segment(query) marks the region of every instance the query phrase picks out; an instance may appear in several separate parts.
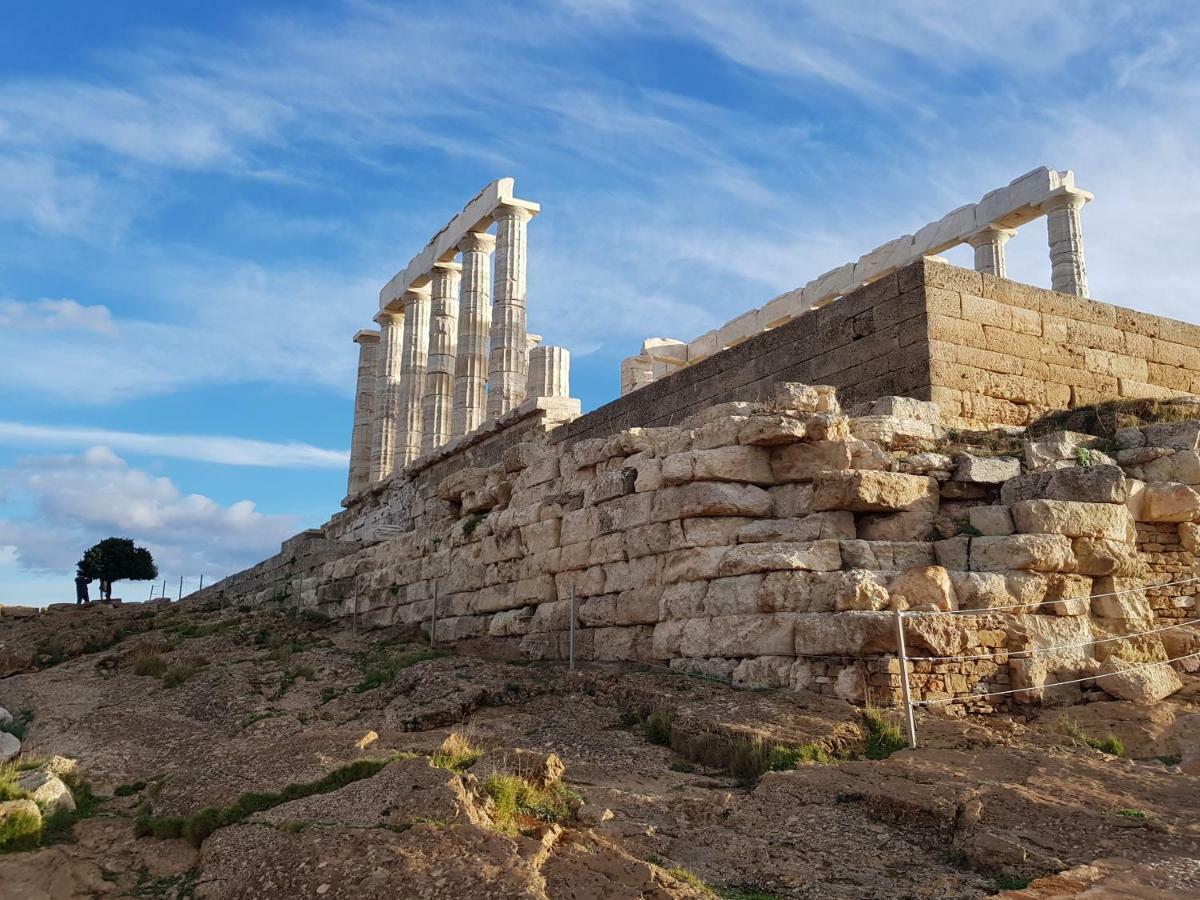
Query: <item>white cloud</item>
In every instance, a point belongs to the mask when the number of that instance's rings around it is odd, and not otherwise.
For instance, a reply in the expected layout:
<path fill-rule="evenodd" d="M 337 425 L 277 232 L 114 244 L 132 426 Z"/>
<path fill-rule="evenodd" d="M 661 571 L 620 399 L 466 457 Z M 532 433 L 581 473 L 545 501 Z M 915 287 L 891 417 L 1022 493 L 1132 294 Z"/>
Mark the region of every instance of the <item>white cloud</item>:
<path fill-rule="evenodd" d="M 33 506 L 33 515 L 0 517 L 0 564 L 16 563 L 22 570 L 37 573 L 61 573 L 66 579 L 84 550 L 107 536 L 128 536 L 151 550 L 163 575 L 176 578 L 181 574 L 193 578 L 204 572 L 210 580 L 247 566 L 278 551 L 278 543 L 298 530 L 298 517 L 267 515 L 257 511 L 253 502 L 245 500 L 224 506 L 201 494 L 183 494 L 171 480 L 130 466 L 108 449 L 94 448 L 79 456 L 42 457 L 23 460 L 10 468 L 0 470 L 0 482 L 10 493 L 10 504 L 19 500 Z"/>
<path fill-rule="evenodd" d="M 7 328 L 15 331 L 76 330 L 108 335 L 115 334 L 117 330 L 109 309 L 103 305 L 82 305 L 73 299 L 45 299 L 29 302 L 0 299 L 0 328 Z"/>
<path fill-rule="evenodd" d="M 0 445 L 47 447 L 90 447 L 83 460 L 95 469 L 119 460 L 109 447 L 115 447 L 130 452 L 228 465 L 285 468 L 345 468 L 350 455 L 345 451 L 324 449 L 301 443 L 280 443 L 222 436 L 153 434 L 78 427 L 41 426 L 0 420 Z"/>

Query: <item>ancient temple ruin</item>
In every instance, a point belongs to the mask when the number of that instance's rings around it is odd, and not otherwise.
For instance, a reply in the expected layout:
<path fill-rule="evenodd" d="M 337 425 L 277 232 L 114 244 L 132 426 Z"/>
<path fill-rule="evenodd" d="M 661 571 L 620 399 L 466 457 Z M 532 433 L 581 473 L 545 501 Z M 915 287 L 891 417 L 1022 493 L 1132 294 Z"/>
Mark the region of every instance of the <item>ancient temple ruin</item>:
<path fill-rule="evenodd" d="M 569 397 L 569 353 L 565 348 L 541 345 L 539 336 L 528 333 L 526 304 L 527 224 L 540 210 L 539 204 L 513 196 L 514 180 L 506 177 L 485 186 L 379 293 L 378 331 L 361 329 L 353 338 L 360 345 L 347 501 L 424 456 L 477 432 L 485 422 L 498 420 L 530 400 Z"/>
<path fill-rule="evenodd" d="M 377 331 L 361 331 L 349 494 L 328 523 L 287 540 L 278 555 L 204 590 L 202 597 L 313 610 L 360 627 L 420 628 L 433 642 L 524 658 L 644 661 L 753 686 L 814 690 L 856 701 L 898 703 L 901 672 L 909 674 L 916 702 L 982 710 L 1017 702 L 1069 701 L 1098 690 L 1154 698 L 1179 688 L 1176 672 L 1200 670 L 1200 564 L 1200 327 L 1089 298 L 1079 212 L 1092 196 L 1076 187 L 1072 172 L 1042 168 L 688 342 L 655 338 L 622 367 L 622 395 L 585 415 L 568 395 L 567 351 L 542 345 L 526 328 L 526 227 L 539 206 L 514 197 L 511 178 L 491 183 L 382 289 Z M 1020 284 L 1005 278 L 1004 248 L 1017 229 L 1044 216 L 1047 222 L 1052 289 Z M 1099 433 L 1071 429 L 1048 414 L 1109 401 L 1138 401 L 1150 413 Z M 975 249 L 974 270 L 951 266 L 935 254 L 963 242 Z M 1145 400 L 1171 403 L 1163 420 Z M 910 648 L 901 668 L 898 633 Z"/>
<path fill-rule="evenodd" d="M 720 327 L 689 341 L 657 337 L 647 338 L 640 353 L 623 361 L 621 372 L 621 391 L 623 395 L 739 343 L 756 334 L 775 328 L 832 302 L 855 289 L 873 283 L 923 257 L 929 257 L 966 243 L 974 249 L 974 270 L 1001 278 L 1006 277 L 1005 246 L 1028 223 L 1045 216 L 1050 257 L 1052 290 L 1086 298 L 1088 291 L 1080 212 L 1094 195 L 1075 186 L 1074 172 L 1040 167 L 985 195 L 977 202 L 961 206 L 915 232 L 885 243 L 854 261 L 830 270 L 802 286 L 774 298 L 761 307 L 742 312 Z"/>

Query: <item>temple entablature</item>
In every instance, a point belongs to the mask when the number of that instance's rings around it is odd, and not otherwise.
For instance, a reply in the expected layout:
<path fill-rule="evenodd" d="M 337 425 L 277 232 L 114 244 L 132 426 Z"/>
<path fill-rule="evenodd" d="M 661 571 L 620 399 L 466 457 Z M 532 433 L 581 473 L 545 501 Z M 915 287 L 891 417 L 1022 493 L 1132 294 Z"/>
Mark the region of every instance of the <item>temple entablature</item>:
<path fill-rule="evenodd" d="M 774 298 L 760 308 L 747 310 L 715 329 L 687 342 L 658 337 L 647 339 L 638 355 L 624 359 L 621 369 L 621 391 L 623 395 L 739 343 L 756 334 L 775 328 L 894 272 L 923 257 L 934 256 L 964 243 L 974 248 L 974 269 L 1005 278 L 1005 245 L 1026 223 L 1046 217 L 1051 267 L 1051 288 L 1057 292 L 1089 297 L 1079 212 L 1094 195 L 1075 186 L 1074 172 L 1040 167 L 983 196 L 977 203 L 965 204 L 915 232 L 885 243 L 859 258 L 821 275 L 804 285 Z"/>

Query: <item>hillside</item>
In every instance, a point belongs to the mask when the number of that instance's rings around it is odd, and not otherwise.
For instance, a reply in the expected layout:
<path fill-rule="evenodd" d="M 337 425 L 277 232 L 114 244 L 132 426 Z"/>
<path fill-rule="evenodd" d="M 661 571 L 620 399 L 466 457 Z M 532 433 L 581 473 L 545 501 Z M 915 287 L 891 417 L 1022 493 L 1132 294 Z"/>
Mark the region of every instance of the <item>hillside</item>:
<path fill-rule="evenodd" d="M 0 854 L 4 897 L 576 897 L 982 897 L 1041 878 L 1017 897 L 1104 896 L 1177 897 L 1200 891 L 1199 681 L 1153 707 L 1115 701 L 1009 716 L 921 719 L 922 748 L 893 752 L 896 735 L 848 703 L 805 693 L 745 690 L 643 666 L 590 666 L 571 674 L 563 663 L 521 664 L 433 652 L 413 635 L 384 630 L 358 634 L 313 618 L 184 604 L 54 612 L 32 619 L 0 619 L 0 705 L 12 712 L 26 761 L 59 756 L 76 761 L 77 814 L 49 822 L 40 848 Z M 1112 734 L 1123 744 L 1124 757 L 1092 748 Z"/>

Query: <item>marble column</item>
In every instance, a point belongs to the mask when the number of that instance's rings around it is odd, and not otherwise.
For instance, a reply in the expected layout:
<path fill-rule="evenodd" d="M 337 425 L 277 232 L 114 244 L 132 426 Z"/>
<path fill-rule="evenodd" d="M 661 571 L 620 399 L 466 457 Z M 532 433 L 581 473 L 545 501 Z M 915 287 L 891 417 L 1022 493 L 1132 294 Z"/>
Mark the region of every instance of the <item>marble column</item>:
<path fill-rule="evenodd" d="M 451 438 L 452 416 L 458 332 L 460 265 L 452 262 L 435 264 L 433 269 L 428 366 L 423 403 L 422 453 L 427 453 L 446 443 Z"/>
<path fill-rule="evenodd" d="M 1053 290 L 1083 297 L 1088 297 L 1088 289 L 1080 214 L 1082 208 L 1093 196 L 1085 191 L 1064 190 L 1061 194 L 1052 197 L 1041 205 L 1047 217 L 1048 242 L 1052 267 L 1051 280 Z"/>
<path fill-rule="evenodd" d="M 486 233 L 470 233 L 457 245 L 461 253 L 462 267 L 451 435 L 457 437 L 475 430 L 484 420 L 486 413 L 489 358 L 489 336 L 492 314 L 490 298 L 490 255 L 495 245 L 495 237 Z"/>
<path fill-rule="evenodd" d="M 370 463 L 370 482 L 374 483 L 389 477 L 396 465 L 397 442 L 400 426 L 399 416 L 401 359 L 403 345 L 404 317 L 402 313 L 382 310 L 374 319 L 380 326 L 380 335 L 377 353 L 374 419 Z"/>
<path fill-rule="evenodd" d="M 399 431 L 397 442 L 395 468 L 399 469 L 416 459 L 421 454 L 423 424 L 422 399 L 424 394 L 428 360 L 431 297 L 427 290 L 410 289 L 403 294 L 404 316 L 404 335 L 400 369 Z"/>
<path fill-rule="evenodd" d="M 352 497 L 370 485 L 370 479 L 377 370 L 377 361 L 380 332 L 369 330 L 359 330 L 352 339 L 359 345 L 359 353 L 347 494 Z"/>
<path fill-rule="evenodd" d="M 968 242 L 974 249 L 974 269 L 1001 278 L 1006 278 L 1005 245 L 1017 233 L 1015 229 L 1004 228 L 994 224 L 989 224 L 968 238 Z"/>
<path fill-rule="evenodd" d="M 524 207 L 503 205 L 492 214 L 497 226 L 493 301 L 488 376 L 487 417 L 492 418 L 508 413 L 524 400 L 527 375 L 526 299 L 527 226 L 533 212 Z"/>
<path fill-rule="evenodd" d="M 560 397 L 564 398 L 569 396 L 569 351 L 564 347 L 539 345 L 530 349 L 527 391 L 528 397 Z"/>

